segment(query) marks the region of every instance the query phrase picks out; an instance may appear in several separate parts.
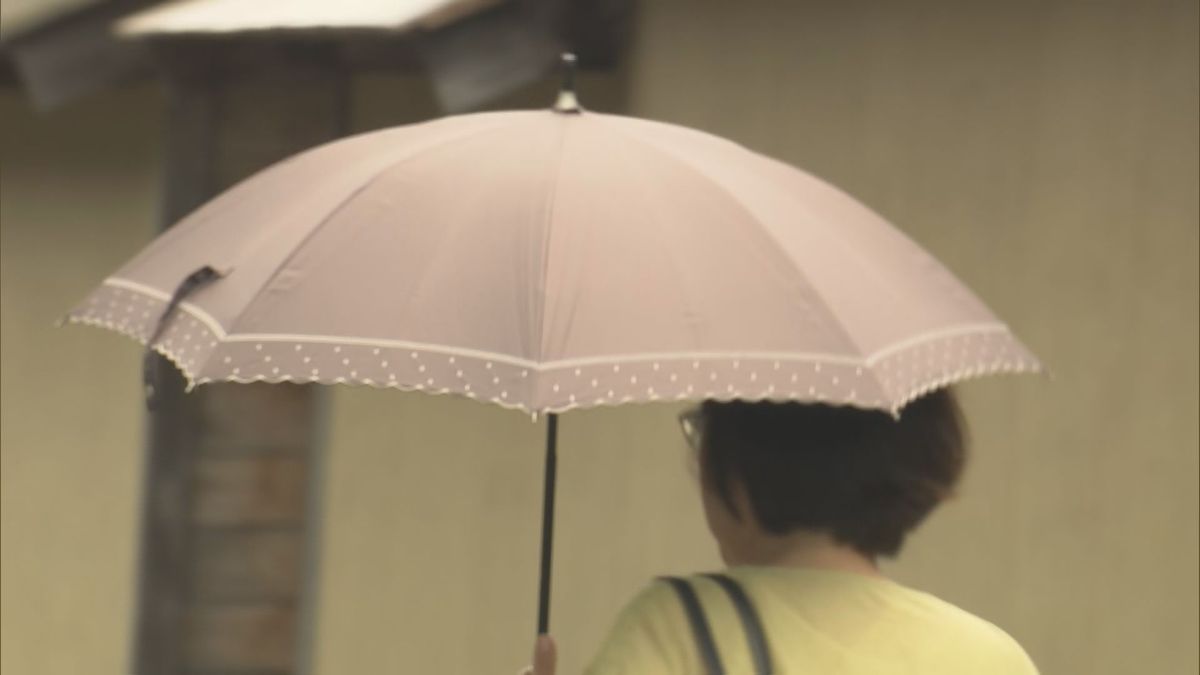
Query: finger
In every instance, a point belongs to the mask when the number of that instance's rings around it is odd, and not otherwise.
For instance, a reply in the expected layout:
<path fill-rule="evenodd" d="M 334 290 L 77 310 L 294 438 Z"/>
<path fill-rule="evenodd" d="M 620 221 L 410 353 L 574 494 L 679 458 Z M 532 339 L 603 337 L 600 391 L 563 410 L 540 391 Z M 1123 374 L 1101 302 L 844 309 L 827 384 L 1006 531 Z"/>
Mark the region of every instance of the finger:
<path fill-rule="evenodd" d="M 548 635 L 540 635 L 536 640 L 533 659 L 533 675 L 555 675 L 556 670 L 557 654 L 556 645 L 552 637 Z"/>

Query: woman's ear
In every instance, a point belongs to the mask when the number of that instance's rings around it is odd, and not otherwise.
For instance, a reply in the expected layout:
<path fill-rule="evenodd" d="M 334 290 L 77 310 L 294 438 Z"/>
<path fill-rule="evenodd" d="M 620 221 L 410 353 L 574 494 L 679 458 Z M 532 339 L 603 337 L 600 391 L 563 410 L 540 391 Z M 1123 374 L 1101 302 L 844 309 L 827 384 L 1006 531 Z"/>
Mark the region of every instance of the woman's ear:
<path fill-rule="evenodd" d="M 744 483 L 740 479 L 732 478 L 729 484 L 729 500 L 732 504 L 732 514 L 734 518 L 744 525 L 759 529 L 752 501 Z"/>

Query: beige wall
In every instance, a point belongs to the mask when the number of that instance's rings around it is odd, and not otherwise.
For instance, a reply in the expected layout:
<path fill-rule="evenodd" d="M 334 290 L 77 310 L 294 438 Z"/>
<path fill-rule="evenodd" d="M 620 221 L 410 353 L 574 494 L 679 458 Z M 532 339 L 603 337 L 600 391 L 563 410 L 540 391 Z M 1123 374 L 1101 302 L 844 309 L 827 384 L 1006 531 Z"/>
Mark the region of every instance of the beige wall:
<path fill-rule="evenodd" d="M 150 91 L 128 92 L 96 99 L 52 115 L 38 116 L 8 90 L 0 96 L 0 476 L 0 636 L 0 670 L 7 675 L 115 674 L 124 672 L 134 589 L 141 464 L 140 353 L 129 341 L 113 334 L 75 327 L 57 329 L 53 325 L 88 289 L 143 244 L 155 229 L 160 105 Z"/>
<path fill-rule="evenodd" d="M 963 387 L 976 453 L 961 497 L 931 521 L 891 570 L 902 580 L 945 597 L 1000 624 L 1023 642 L 1046 674 L 1197 673 L 1198 415 L 1197 11 L 1195 2 L 981 3 L 679 3 L 648 0 L 627 74 L 583 82 L 583 101 L 598 109 L 623 97 L 629 112 L 717 132 L 823 175 L 875 207 L 941 257 L 1011 323 L 1053 370 L 1054 378 L 989 379 Z M 9 97 L 3 100 L 3 618 L 3 671 L 29 674 L 120 673 L 128 631 L 138 471 L 137 348 L 94 330 L 47 328 L 57 313 L 130 253 L 152 228 L 158 103 L 150 93 L 133 91 L 45 118 L 33 118 Z M 520 415 L 458 400 L 355 388 L 336 391 L 326 469 L 321 583 L 314 660 L 318 675 L 373 672 L 510 673 L 525 660 L 534 617 L 542 428 Z M 567 414 L 562 426 L 554 617 L 567 673 L 576 672 L 623 601 L 652 575 L 715 566 L 669 405 Z M 357 88 L 358 126 L 371 127 L 435 114 L 424 87 L 413 82 L 371 78 Z M 546 96 L 531 90 L 511 102 L 538 105 Z"/>

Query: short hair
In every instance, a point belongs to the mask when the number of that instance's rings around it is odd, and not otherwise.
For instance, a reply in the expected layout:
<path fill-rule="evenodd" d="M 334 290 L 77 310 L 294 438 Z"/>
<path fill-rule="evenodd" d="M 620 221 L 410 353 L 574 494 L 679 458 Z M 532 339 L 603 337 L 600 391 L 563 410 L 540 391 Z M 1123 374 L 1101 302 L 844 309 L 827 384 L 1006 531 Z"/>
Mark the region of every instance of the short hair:
<path fill-rule="evenodd" d="M 802 529 L 829 533 L 834 539 L 870 557 L 897 555 L 905 538 L 954 488 L 966 463 L 966 427 L 952 392 L 943 388 L 909 403 L 897 419 L 886 412 L 830 405 L 789 402 L 705 401 L 697 410 L 701 474 L 708 488 L 714 489 L 735 516 L 741 518 L 731 496 L 734 480 L 743 486 L 756 522 L 767 532 L 779 535 Z"/>

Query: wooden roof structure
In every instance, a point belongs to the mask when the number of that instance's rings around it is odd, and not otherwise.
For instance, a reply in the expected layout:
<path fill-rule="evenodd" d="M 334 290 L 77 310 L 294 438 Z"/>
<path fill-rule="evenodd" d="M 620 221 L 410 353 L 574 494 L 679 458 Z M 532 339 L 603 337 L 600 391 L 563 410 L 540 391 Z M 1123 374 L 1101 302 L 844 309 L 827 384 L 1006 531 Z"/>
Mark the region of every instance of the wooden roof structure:
<path fill-rule="evenodd" d="M 582 69 L 614 67 L 627 39 L 632 21 L 632 0 L 316 0 L 52 0 L 39 12 L 26 11 L 3 25 L 0 34 L 0 84 L 23 86 L 37 109 L 50 110 L 106 88 L 153 75 L 166 50 L 201 50 L 287 42 L 321 46 L 335 52 L 340 64 L 349 71 L 399 71 L 427 73 L 445 113 L 472 111 L 547 73 L 565 47 L 579 55 Z"/>

